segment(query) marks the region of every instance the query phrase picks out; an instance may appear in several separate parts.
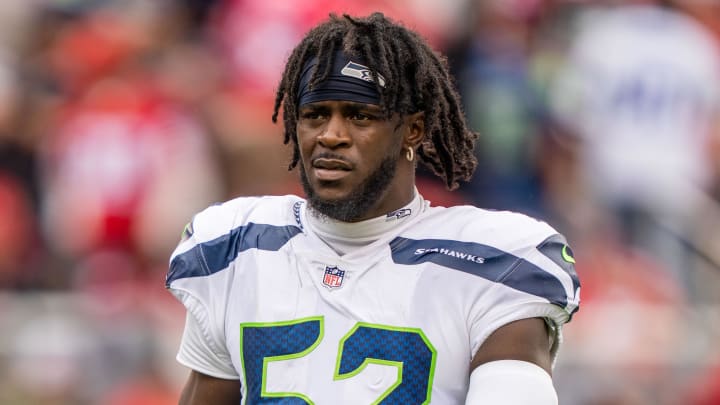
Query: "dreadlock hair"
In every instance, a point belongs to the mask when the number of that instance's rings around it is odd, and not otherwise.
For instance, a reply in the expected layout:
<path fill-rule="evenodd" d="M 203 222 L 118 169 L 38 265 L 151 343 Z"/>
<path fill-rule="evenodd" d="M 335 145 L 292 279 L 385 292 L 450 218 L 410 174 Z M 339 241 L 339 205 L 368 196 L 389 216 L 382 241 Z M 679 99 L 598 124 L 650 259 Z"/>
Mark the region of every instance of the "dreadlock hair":
<path fill-rule="evenodd" d="M 331 14 L 329 19 L 311 30 L 290 54 L 277 91 L 272 119 L 276 123 L 281 104 L 283 108 L 284 143 L 294 142 L 293 155 L 289 170 L 296 166 L 300 158 L 296 128 L 298 113 L 298 89 L 302 69 L 306 61 L 317 55 L 320 62 L 310 78 L 309 87 L 313 87 L 324 81 L 332 69 L 333 54 L 341 49 L 349 56 L 362 59 L 368 66 L 379 94 L 382 109 L 387 118 L 396 113 L 403 115 L 424 111 L 425 135 L 417 151 L 419 161 L 444 181 L 448 189 L 457 189 L 459 180 L 468 181 L 471 177 L 477 164 L 473 150 L 478 134 L 468 129 L 458 93 L 449 72 L 446 58 L 434 52 L 418 34 L 387 18 L 382 13 L 376 13 L 364 18 L 352 17 L 346 14 L 341 17 Z M 378 74 L 386 78 L 384 87 L 380 86 L 377 79 Z"/>

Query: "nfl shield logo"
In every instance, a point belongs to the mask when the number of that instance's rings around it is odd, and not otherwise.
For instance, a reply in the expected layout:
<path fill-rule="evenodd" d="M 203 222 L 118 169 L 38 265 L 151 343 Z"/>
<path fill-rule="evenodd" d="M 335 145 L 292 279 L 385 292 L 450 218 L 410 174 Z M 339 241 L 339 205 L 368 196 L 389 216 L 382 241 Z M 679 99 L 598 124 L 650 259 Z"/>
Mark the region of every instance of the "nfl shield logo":
<path fill-rule="evenodd" d="M 326 266 L 325 272 L 323 278 L 323 284 L 328 287 L 332 288 L 341 287 L 345 271 L 341 270 L 336 266 Z"/>

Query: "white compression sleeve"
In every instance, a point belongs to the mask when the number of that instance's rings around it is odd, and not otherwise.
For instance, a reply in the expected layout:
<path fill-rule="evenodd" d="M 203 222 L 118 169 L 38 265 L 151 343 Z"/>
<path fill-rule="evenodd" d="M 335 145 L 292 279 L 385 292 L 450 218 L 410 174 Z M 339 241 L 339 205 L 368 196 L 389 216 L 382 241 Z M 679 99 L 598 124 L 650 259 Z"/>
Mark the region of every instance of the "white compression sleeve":
<path fill-rule="evenodd" d="M 508 405 L 558 405 L 558 399 L 551 377 L 544 369 L 530 362 L 514 360 L 499 360 L 482 364 L 473 371 L 470 378 L 469 388 L 466 399 L 466 405 L 479 404 Z"/>

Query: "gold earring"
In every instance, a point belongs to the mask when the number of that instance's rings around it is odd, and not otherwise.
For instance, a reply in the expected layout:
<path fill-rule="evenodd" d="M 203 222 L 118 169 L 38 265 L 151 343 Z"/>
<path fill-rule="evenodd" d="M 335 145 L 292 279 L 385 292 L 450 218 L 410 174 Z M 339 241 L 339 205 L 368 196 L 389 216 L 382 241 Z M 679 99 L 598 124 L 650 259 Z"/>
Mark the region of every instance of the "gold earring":
<path fill-rule="evenodd" d="M 414 150 L 413 148 L 408 146 L 407 149 L 406 155 L 406 159 L 411 162 L 414 160 Z"/>

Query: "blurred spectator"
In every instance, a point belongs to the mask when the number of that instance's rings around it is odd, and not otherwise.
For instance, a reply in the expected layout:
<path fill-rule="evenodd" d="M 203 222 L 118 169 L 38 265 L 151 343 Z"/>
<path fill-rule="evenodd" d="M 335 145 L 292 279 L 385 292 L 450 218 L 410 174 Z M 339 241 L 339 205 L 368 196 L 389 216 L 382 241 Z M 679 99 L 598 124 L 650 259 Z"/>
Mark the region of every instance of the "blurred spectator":
<path fill-rule="evenodd" d="M 536 171 L 537 144 L 541 133 L 544 107 L 532 81 L 530 53 L 533 30 L 532 19 L 539 10 L 539 2 L 520 2 L 488 1 L 475 3 L 476 19 L 465 58 L 464 70 L 460 73 L 461 90 L 464 94 L 467 115 L 471 124 L 481 135 L 477 148 L 479 167 L 468 187 L 463 188 L 475 204 L 482 207 L 514 210 L 542 217 L 542 201 Z"/>
<path fill-rule="evenodd" d="M 106 79 L 93 86 L 86 97 L 67 109 L 58 123 L 56 133 L 46 141 L 44 159 L 46 225 L 55 248 L 73 256 L 104 248 L 138 249 L 142 252 L 164 251 L 169 241 L 177 238 L 175 230 L 182 229 L 182 219 L 189 207 L 212 201 L 218 194 L 217 177 L 214 173 L 208 147 L 199 127 L 191 117 L 153 97 L 142 84 L 129 83 L 116 79 Z M 180 206 L 173 201 L 183 201 Z M 172 236 L 164 233 L 171 230 Z"/>
<path fill-rule="evenodd" d="M 158 57 L 168 44 L 162 41 L 167 35 L 152 36 L 159 33 L 156 24 L 166 21 L 159 10 L 120 11 L 109 7 L 90 10 L 60 26 L 59 32 L 47 46 L 44 56 L 49 63 L 49 75 L 55 79 L 65 99 L 53 113 L 54 120 L 44 136 L 42 153 L 44 223 L 51 246 L 63 255 L 78 259 L 97 250 L 116 249 L 160 261 L 175 242 L 187 215 L 196 207 L 212 202 L 221 195 L 221 184 L 207 134 L 196 118 L 174 96 L 163 92 L 172 88 L 157 86 L 151 56 Z"/>
<path fill-rule="evenodd" d="M 579 32 L 572 46 L 566 66 L 559 72 L 552 96 L 557 117 L 567 131 L 579 136 L 580 170 L 594 200 L 612 212 L 624 231 L 623 236 L 627 242 L 643 247 L 661 260 L 679 281 L 688 283 L 688 254 L 683 244 L 691 241 L 688 218 L 696 208 L 699 200 L 709 187 L 712 167 L 706 150 L 720 109 L 720 58 L 718 44 L 705 28 L 684 14 L 655 4 L 598 8 L 585 12 L 579 21 Z"/>

